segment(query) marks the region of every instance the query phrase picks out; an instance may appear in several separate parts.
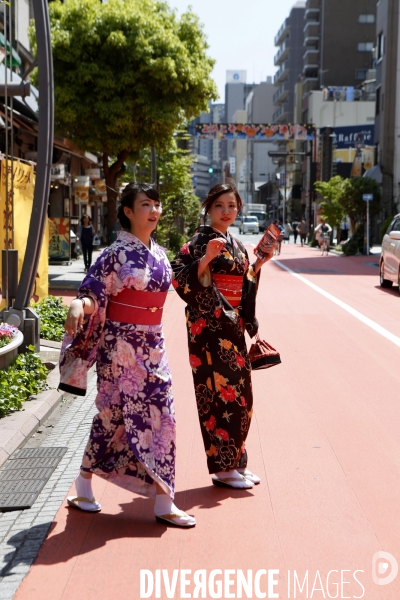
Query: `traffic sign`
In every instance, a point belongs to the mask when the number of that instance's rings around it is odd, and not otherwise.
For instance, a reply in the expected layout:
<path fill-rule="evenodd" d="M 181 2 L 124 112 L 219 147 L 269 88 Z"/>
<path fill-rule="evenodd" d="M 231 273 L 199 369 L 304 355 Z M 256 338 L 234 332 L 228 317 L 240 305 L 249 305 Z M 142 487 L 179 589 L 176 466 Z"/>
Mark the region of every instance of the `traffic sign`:
<path fill-rule="evenodd" d="M 373 194 L 363 194 L 363 196 L 362 196 L 364 201 L 368 202 L 373 200 Z"/>

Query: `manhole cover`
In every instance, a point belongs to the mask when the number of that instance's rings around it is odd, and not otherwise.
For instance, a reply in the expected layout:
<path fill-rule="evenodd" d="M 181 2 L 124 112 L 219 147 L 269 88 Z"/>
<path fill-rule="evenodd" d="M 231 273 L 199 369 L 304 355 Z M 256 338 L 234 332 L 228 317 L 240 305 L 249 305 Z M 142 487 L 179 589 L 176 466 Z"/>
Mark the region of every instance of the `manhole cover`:
<path fill-rule="evenodd" d="M 61 459 L 67 451 L 67 447 L 40 447 L 36 448 L 26 448 L 18 451 L 10 457 L 2 467 L 0 471 L 0 511 L 7 512 L 5 511 L 20 510 L 30 508 L 43 488 L 46 484 Z"/>

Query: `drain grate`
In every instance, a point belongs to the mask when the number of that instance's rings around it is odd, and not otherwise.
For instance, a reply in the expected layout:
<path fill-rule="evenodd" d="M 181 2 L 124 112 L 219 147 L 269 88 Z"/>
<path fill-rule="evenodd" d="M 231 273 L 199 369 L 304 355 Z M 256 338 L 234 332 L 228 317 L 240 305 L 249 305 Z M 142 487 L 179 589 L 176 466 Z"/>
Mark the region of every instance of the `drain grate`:
<path fill-rule="evenodd" d="M 2 467 L 0 471 L 0 511 L 24 510 L 31 507 L 67 450 L 67 447 L 40 447 L 38 448 L 26 448 L 18 451 L 11 456 Z"/>

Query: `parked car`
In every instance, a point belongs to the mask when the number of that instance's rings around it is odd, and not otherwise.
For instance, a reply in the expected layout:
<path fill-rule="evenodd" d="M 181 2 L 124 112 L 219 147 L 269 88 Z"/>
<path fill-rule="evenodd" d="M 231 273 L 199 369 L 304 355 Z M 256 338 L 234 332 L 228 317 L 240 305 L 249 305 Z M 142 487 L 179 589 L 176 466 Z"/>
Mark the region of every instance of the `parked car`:
<path fill-rule="evenodd" d="M 234 220 L 233 226 L 239 227 L 240 228 L 242 221 L 242 216 L 237 215 L 235 221 Z"/>
<path fill-rule="evenodd" d="M 239 226 L 239 230 L 241 234 L 248 233 L 259 233 L 259 225 L 258 218 L 254 216 L 243 216 L 242 219 L 241 225 Z"/>
<path fill-rule="evenodd" d="M 382 248 L 379 267 L 380 271 L 380 286 L 386 288 L 391 287 L 394 282 L 400 293 L 400 213 L 394 217 L 387 230 L 382 241 Z"/>

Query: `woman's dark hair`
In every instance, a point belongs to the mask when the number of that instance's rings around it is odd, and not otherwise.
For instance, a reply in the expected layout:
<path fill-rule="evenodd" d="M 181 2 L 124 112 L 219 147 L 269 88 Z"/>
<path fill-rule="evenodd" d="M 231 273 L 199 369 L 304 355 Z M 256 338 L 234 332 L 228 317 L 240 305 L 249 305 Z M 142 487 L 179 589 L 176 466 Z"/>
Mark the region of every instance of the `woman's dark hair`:
<path fill-rule="evenodd" d="M 238 212 L 242 209 L 243 203 L 241 198 L 233 182 L 229 181 L 229 182 L 217 184 L 211 188 L 205 200 L 203 201 L 201 206 L 204 211 L 203 221 L 205 224 L 207 215 L 212 206 L 220 196 L 226 193 L 234 193 L 236 199 Z"/>
<path fill-rule="evenodd" d="M 123 229 L 130 230 L 130 222 L 124 211 L 124 206 L 133 209 L 136 197 L 142 192 L 146 194 L 150 199 L 158 201 L 160 200 L 156 186 L 153 184 L 130 182 L 125 187 L 121 195 L 117 213 L 117 217 Z"/>
<path fill-rule="evenodd" d="M 90 219 L 89 215 L 86 214 L 81 217 L 81 224 L 83 227 L 84 223 L 84 219 L 87 218 L 88 218 L 89 222 L 89 226 L 91 223 L 91 217 Z"/>

